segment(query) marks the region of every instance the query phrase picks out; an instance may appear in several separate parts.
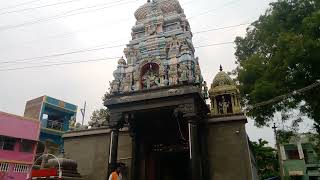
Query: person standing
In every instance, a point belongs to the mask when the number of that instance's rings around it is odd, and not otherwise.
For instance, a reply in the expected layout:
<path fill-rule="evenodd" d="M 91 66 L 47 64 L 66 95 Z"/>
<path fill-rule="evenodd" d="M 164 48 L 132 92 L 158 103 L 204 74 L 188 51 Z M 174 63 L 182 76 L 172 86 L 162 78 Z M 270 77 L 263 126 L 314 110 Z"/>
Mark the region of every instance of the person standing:
<path fill-rule="evenodd" d="M 119 167 L 116 168 L 110 175 L 108 180 L 122 180 L 121 169 L 120 165 Z"/>

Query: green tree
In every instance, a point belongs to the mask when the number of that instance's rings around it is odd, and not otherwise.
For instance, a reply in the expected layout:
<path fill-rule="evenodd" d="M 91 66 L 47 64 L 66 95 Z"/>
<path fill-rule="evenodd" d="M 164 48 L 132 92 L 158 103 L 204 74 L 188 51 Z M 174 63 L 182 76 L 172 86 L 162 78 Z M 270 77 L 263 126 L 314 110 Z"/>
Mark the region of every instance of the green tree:
<path fill-rule="evenodd" d="M 281 129 L 283 130 L 278 130 L 277 133 L 277 138 L 278 138 L 277 140 L 279 144 L 285 144 L 290 143 L 290 140 L 295 137 L 299 137 L 298 136 L 297 132 L 290 130 L 285 130 Z"/>
<path fill-rule="evenodd" d="M 101 120 L 109 121 L 110 115 L 108 109 L 101 108 L 101 109 L 93 111 L 93 112 L 90 118 L 91 121 L 103 121 Z"/>
<path fill-rule="evenodd" d="M 297 93 L 287 98 L 282 99 L 260 107 L 254 107 L 255 104 L 266 101 L 278 96 L 289 93 L 302 88 L 319 81 L 320 77 L 320 0 L 278 0 L 278 2 L 271 3 L 269 8 L 264 15 L 263 15 L 248 28 L 245 37 L 237 37 L 235 41 L 236 45 L 236 49 L 237 67 L 235 71 L 244 105 L 250 109 L 248 115 L 254 118 L 257 126 L 263 126 L 273 119 L 275 113 L 280 111 L 284 113 L 288 113 L 294 109 L 299 109 L 301 113 L 314 120 L 315 129 L 320 133 L 320 103 L 319 86 L 302 93 Z"/>
<path fill-rule="evenodd" d="M 266 179 L 272 177 L 279 176 L 279 166 L 278 162 L 276 149 L 267 146 L 268 142 L 264 140 L 260 139 L 259 138 L 258 142 L 252 142 L 250 143 L 251 147 L 251 149 L 255 157 L 257 163 L 258 169 L 258 174 L 261 180 L 262 179 Z"/>
<path fill-rule="evenodd" d="M 90 118 L 91 122 L 90 120 L 89 124 L 92 127 L 99 127 L 108 126 L 110 118 L 110 114 L 108 109 L 104 108 L 101 108 L 97 110 L 94 110 Z M 104 103 L 108 96 L 108 93 L 106 93 L 102 98 L 103 103 Z"/>

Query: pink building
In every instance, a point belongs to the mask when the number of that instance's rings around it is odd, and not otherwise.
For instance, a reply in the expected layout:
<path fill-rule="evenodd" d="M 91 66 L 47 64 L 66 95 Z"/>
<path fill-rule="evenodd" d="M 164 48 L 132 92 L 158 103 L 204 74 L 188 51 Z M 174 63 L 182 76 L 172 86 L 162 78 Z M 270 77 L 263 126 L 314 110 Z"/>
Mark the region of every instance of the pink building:
<path fill-rule="evenodd" d="M 37 147 L 37 143 L 39 138 L 40 128 L 40 124 L 38 120 L 22 117 L 6 113 L 0 111 L 0 180 L 25 180 L 28 172 L 32 165 L 34 160 Z"/>

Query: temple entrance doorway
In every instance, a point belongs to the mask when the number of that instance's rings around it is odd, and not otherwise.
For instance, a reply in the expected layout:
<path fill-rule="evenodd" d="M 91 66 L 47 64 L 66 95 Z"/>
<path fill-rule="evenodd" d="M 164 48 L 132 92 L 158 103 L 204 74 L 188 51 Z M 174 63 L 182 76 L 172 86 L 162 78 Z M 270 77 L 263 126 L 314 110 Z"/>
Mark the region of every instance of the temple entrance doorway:
<path fill-rule="evenodd" d="M 165 109 L 157 109 L 135 113 L 135 122 L 136 142 L 137 143 L 136 150 L 136 179 L 143 180 L 171 180 L 182 179 L 186 180 L 190 179 L 189 153 L 188 132 L 188 126 L 187 122 L 184 122 L 175 115 L 173 109 L 169 108 Z"/>

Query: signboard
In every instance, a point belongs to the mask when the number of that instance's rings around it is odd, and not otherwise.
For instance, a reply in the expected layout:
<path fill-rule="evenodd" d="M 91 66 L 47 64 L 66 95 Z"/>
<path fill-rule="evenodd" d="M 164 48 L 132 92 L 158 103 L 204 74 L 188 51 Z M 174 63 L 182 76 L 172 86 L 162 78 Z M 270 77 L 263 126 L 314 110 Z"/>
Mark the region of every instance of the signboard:
<path fill-rule="evenodd" d="M 44 169 L 36 170 L 32 170 L 32 177 L 51 177 L 58 176 L 58 172 L 57 169 L 53 168 L 49 169 Z"/>
<path fill-rule="evenodd" d="M 289 171 L 289 176 L 303 176 L 304 175 L 303 171 Z"/>

